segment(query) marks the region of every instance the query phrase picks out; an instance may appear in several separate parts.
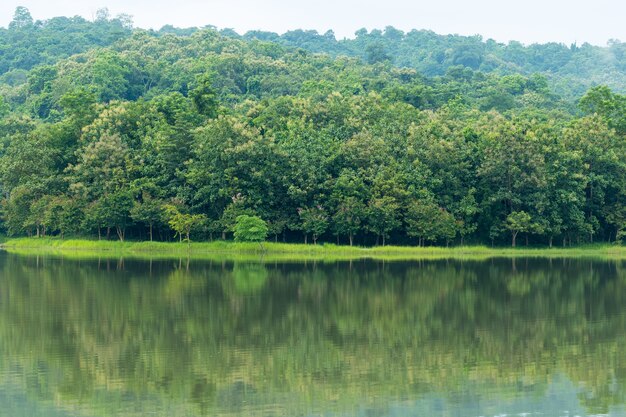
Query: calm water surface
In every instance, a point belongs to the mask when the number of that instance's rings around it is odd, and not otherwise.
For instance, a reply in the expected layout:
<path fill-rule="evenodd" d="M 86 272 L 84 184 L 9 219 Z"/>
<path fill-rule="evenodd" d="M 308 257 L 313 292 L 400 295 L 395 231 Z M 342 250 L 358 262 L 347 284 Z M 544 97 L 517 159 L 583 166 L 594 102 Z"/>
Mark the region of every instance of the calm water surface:
<path fill-rule="evenodd" d="M 0 415 L 13 416 L 435 416 L 626 416 L 626 264 L 620 261 L 501 259 L 486 261 L 462 261 L 306 263 L 251 263 L 194 261 L 80 260 L 0 254 Z"/>

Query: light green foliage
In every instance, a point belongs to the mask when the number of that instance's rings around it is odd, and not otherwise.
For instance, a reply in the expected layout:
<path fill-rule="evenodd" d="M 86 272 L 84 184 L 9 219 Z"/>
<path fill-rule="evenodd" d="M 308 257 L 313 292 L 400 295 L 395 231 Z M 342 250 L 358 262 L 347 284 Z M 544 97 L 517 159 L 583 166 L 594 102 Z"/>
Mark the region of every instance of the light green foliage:
<path fill-rule="evenodd" d="M 507 216 L 505 224 L 505 228 L 510 231 L 512 238 L 512 247 L 516 247 L 516 240 L 518 233 L 523 232 L 529 232 L 533 226 L 531 216 L 527 213 L 523 211 L 520 211 L 511 213 Z"/>
<path fill-rule="evenodd" d="M 168 204 L 163 207 L 168 219 L 168 223 L 172 230 L 174 230 L 179 238 L 179 242 L 183 240 L 183 234 L 185 237 L 185 241 L 190 242 L 190 235 L 192 228 L 200 224 L 205 220 L 205 216 L 196 214 L 187 214 L 181 213 L 177 207 L 171 204 Z"/>
<path fill-rule="evenodd" d="M 236 218 L 236 222 L 234 228 L 234 237 L 236 242 L 262 242 L 267 238 L 268 232 L 268 228 L 266 222 L 258 216 L 241 215 Z"/>
<path fill-rule="evenodd" d="M 6 115 L 10 112 L 10 107 L 6 101 L 3 96 L 0 95 L 0 118 L 4 117 Z"/>

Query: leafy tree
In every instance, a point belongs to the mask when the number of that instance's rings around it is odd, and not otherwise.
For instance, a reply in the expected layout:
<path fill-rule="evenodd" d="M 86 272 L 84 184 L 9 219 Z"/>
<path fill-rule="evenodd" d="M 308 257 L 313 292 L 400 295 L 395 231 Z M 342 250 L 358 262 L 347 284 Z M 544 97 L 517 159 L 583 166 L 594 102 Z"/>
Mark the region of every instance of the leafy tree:
<path fill-rule="evenodd" d="M 190 234 L 192 229 L 196 226 L 200 224 L 205 220 L 205 216 L 196 214 L 187 214 L 181 213 L 175 205 L 167 204 L 163 207 L 167 216 L 169 225 L 179 238 L 179 241 L 182 242 L 184 233 L 185 240 L 190 244 Z"/>
<path fill-rule="evenodd" d="M 129 191 L 119 190 L 114 192 L 105 194 L 95 201 L 88 207 L 86 219 L 89 224 L 96 227 L 100 237 L 100 228 L 107 227 L 107 239 L 109 236 L 109 230 L 114 228 L 120 241 L 125 241 L 126 228 L 132 223 L 130 212 L 133 206 L 133 200 L 132 195 Z"/>
<path fill-rule="evenodd" d="M 302 208 L 298 209 L 298 214 L 302 223 L 302 229 L 305 234 L 305 245 L 307 242 L 308 233 L 312 235 L 314 245 L 316 244 L 319 237 L 325 233 L 328 227 L 328 216 L 322 206 L 318 205 L 310 208 Z"/>
<path fill-rule="evenodd" d="M 237 218 L 242 215 L 255 216 L 254 211 L 250 209 L 245 206 L 245 197 L 240 194 L 238 194 L 234 196 L 233 195 L 231 203 L 224 210 L 220 221 L 222 228 L 222 239 L 225 239 L 225 234 L 228 232 L 234 233 Z"/>
<path fill-rule="evenodd" d="M 150 241 L 153 241 L 153 229 L 154 225 L 159 224 L 162 218 L 164 201 L 153 197 L 149 193 L 144 192 L 141 197 L 141 201 L 135 201 L 131 210 L 130 211 L 131 218 L 136 222 L 142 223 L 148 226 L 149 230 L 149 235 Z"/>
<path fill-rule="evenodd" d="M 205 74 L 206 75 L 199 76 L 197 80 L 197 86 L 191 90 L 189 94 L 198 112 L 199 113 L 208 117 L 212 118 L 216 117 L 218 105 L 215 92 L 212 88 L 211 79 L 209 75 Z"/>
<path fill-rule="evenodd" d="M 236 219 L 236 223 L 234 229 L 234 235 L 235 241 L 242 242 L 259 242 L 262 248 L 262 242 L 267 238 L 268 230 L 266 222 L 257 216 L 240 215 Z"/>
<path fill-rule="evenodd" d="M 382 239 L 382 245 L 385 246 L 386 239 L 388 238 L 390 233 L 401 225 L 400 214 L 400 206 L 394 197 L 384 196 L 386 197 L 377 198 L 370 200 L 367 209 L 368 224 L 367 225 L 368 230 L 376 234 L 377 238 L 377 243 L 380 236 Z"/>
<path fill-rule="evenodd" d="M 9 24 L 9 29 L 25 29 L 31 27 L 33 24 L 33 19 L 30 12 L 27 8 L 22 6 L 18 6 L 15 10 L 13 20 Z"/>
<path fill-rule="evenodd" d="M 505 225 L 506 229 L 510 231 L 512 240 L 511 246 L 514 247 L 516 246 L 516 241 L 517 235 L 521 232 L 527 232 L 531 231 L 532 225 L 532 221 L 531 216 L 527 213 L 523 211 L 514 212 L 507 216 Z"/>

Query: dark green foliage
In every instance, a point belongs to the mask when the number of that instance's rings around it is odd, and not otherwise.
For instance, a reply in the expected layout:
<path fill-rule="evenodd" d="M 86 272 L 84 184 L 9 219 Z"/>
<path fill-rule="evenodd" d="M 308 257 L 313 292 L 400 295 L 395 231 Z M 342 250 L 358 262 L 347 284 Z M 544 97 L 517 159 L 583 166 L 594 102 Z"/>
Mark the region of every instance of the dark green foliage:
<path fill-rule="evenodd" d="M 0 28 L 0 75 L 13 70 L 23 69 L 28 70 L 40 64 L 53 64 L 59 60 L 88 50 L 95 47 L 107 46 L 130 35 L 132 25 L 127 16 L 119 16 L 115 18 L 104 17 L 94 22 L 90 22 L 80 17 L 57 17 L 44 21 L 34 21 L 27 8 L 17 7 L 14 17 L 7 30 Z"/>
<path fill-rule="evenodd" d="M 0 30 L 0 40 L 19 34 L 38 40 L 48 57 L 42 61 L 34 50 L 15 50 L 35 64 L 11 67 L 0 79 L 0 185 L 2 192 L 3 228 L 7 233 L 30 235 L 97 235 L 115 230 L 119 237 L 169 239 L 173 229 L 179 238 L 213 238 L 214 232 L 231 237 L 241 216 L 265 218 L 267 230 L 277 240 L 309 239 L 367 245 L 393 243 L 442 244 L 472 242 L 507 244 L 518 237 L 535 244 L 612 241 L 623 238 L 626 220 L 626 97 L 606 87 L 568 91 L 564 100 L 555 93 L 557 75 L 584 53 L 591 58 L 598 50 L 586 45 L 574 50 L 554 44 L 525 47 L 515 43 L 504 46 L 475 37 L 440 37 L 430 32 L 359 31 L 355 40 L 336 41 L 332 33 L 294 31 L 281 36 L 257 31 L 239 37 L 231 31 L 195 30 L 130 31 L 127 18 L 110 19 L 106 10 L 98 13 L 96 21 L 76 29 L 81 35 L 122 27 L 118 41 L 62 54 L 42 31 L 68 29 L 74 20 L 31 23 L 22 9 L 11 28 Z M 619 44 L 613 43 L 610 50 L 621 54 Z M 548 77 L 531 71 L 551 71 Z"/>

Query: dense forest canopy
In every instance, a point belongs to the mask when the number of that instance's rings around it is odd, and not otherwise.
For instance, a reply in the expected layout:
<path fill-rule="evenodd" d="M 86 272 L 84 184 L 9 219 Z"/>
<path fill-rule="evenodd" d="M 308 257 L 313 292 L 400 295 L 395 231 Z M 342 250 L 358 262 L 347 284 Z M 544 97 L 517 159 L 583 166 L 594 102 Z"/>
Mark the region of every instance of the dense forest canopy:
<path fill-rule="evenodd" d="M 4 231 L 12 235 L 98 235 L 115 231 L 119 237 L 172 239 L 170 212 L 189 217 L 192 238 L 231 237 L 239 215 L 257 216 L 266 221 L 272 237 L 365 244 L 384 243 L 446 244 L 454 242 L 515 243 L 517 239 L 544 244 L 619 240 L 626 225 L 626 96 L 626 60 L 623 43 L 611 42 L 610 47 L 502 44 L 475 37 L 441 36 L 425 31 L 358 31 L 355 39 L 337 40 L 332 33 L 296 31 L 280 35 L 254 31 L 241 36 L 231 30 L 162 28 L 159 32 L 134 29 L 128 16 L 112 17 L 103 9 L 92 23 L 81 18 L 59 18 L 35 22 L 26 8 L 18 8 L 9 28 L 0 30 L 0 171 Z"/>

